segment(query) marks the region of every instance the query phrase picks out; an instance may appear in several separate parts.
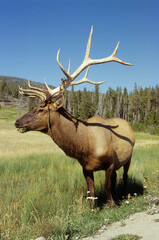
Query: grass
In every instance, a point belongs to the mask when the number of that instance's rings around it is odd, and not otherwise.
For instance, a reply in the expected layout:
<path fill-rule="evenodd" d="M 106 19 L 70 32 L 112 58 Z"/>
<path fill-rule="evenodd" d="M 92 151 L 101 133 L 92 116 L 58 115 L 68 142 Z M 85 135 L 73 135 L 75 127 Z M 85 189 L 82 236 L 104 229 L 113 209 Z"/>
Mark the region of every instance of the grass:
<path fill-rule="evenodd" d="M 110 239 L 113 240 L 138 240 L 143 238 L 137 235 L 127 234 L 122 234 L 116 237 Z"/>
<path fill-rule="evenodd" d="M 20 114 L 21 115 L 22 115 L 26 112 L 23 110 L 19 110 L 16 108 L 5 106 L 2 107 L 1 105 L 0 110 L 0 119 L 11 120 L 11 119 L 13 120 L 18 118 Z"/>
<path fill-rule="evenodd" d="M 6 120 L 0 119 L 0 215 L 0 239 L 7 240 L 26 240 L 43 236 L 50 240 L 67 240 L 94 234 L 102 225 L 106 225 L 115 221 L 121 221 L 129 215 L 135 212 L 142 211 L 148 208 L 153 202 L 154 197 L 159 197 L 159 168 L 158 170 L 159 153 L 158 149 L 159 145 L 159 136 L 155 136 L 143 134 L 136 134 L 136 144 L 129 173 L 128 191 L 126 198 L 121 195 L 122 186 L 122 170 L 118 171 L 117 187 L 116 188 L 119 207 L 116 209 L 109 209 L 106 205 L 106 198 L 104 188 L 104 172 L 99 172 L 95 173 L 95 188 L 98 199 L 94 204 L 90 203 L 86 198 L 86 193 L 87 189 L 80 165 L 76 160 L 68 158 L 53 142 L 49 137 L 43 134 L 30 132 L 25 134 L 20 134 L 14 127 L 13 117 Z"/>

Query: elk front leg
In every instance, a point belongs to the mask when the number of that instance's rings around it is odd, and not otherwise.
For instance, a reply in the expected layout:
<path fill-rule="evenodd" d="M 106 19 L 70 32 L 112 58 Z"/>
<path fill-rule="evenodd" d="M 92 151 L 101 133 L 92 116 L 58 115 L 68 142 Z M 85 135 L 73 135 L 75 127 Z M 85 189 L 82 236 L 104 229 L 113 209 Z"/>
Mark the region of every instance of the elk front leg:
<path fill-rule="evenodd" d="M 90 198 L 91 197 L 94 197 L 94 180 L 93 171 L 88 171 L 83 168 L 83 173 L 86 180 L 87 185 L 89 193 Z"/>
<path fill-rule="evenodd" d="M 116 205 L 113 199 L 111 191 L 113 191 L 111 190 L 115 191 L 116 173 L 114 170 L 114 167 L 112 165 L 104 172 L 106 173 L 105 180 L 105 188 L 106 192 L 107 200 L 108 203 L 107 203 L 110 208 L 112 208 L 116 207 Z"/>

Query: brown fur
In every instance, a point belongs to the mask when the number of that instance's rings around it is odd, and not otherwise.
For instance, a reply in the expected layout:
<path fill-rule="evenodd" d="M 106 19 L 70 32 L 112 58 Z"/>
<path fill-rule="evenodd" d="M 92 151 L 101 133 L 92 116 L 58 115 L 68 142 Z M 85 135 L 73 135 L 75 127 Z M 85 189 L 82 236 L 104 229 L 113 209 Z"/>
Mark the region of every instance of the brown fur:
<path fill-rule="evenodd" d="M 57 110 L 55 109 L 53 104 L 49 104 L 42 108 L 38 107 L 28 113 L 18 120 L 16 121 L 15 126 L 23 129 L 23 132 L 30 131 L 40 131 L 48 134 L 61 149 L 69 156 L 77 159 L 83 168 L 83 172 L 90 192 L 90 196 L 94 197 L 94 182 L 93 171 L 104 170 L 106 171 L 106 178 L 105 185 L 107 196 L 108 204 L 111 208 L 115 206 L 112 196 L 111 190 L 114 189 L 116 177 L 116 170 L 123 166 L 124 168 L 124 186 L 126 185 L 127 173 L 130 164 L 133 147 L 135 143 L 135 139 L 133 131 L 125 120 L 119 118 L 105 119 L 95 116 L 85 121 L 81 121 L 73 117 L 65 110 L 62 107 Z"/>

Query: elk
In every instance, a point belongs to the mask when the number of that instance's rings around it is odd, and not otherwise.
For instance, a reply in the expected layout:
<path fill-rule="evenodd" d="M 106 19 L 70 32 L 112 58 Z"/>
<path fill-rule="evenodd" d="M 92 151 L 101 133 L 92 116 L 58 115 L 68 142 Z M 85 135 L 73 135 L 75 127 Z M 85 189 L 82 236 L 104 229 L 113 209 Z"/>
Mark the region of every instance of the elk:
<path fill-rule="evenodd" d="M 124 171 L 123 176 L 123 186 L 126 186 L 127 180 L 127 173 L 130 165 L 133 148 L 135 141 L 134 133 L 127 121 L 119 118 L 104 119 L 98 116 L 91 117 L 91 118 L 84 121 L 77 119 L 71 115 L 62 107 L 64 102 L 64 95 L 65 91 L 68 87 L 86 82 L 93 84 L 101 84 L 104 82 L 94 82 L 87 79 L 88 68 L 84 77 L 80 80 L 73 82 L 83 70 L 92 65 L 110 62 L 115 62 L 126 65 L 133 65 L 123 61 L 116 57 L 116 55 L 119 45 L 119 41 L 113 53 L 108 57 L 100 59 L 90 59 L 90 52 L 93 29 L 92 26 L 89 36 L 84 59 L 81 65 L 77 68 L 73 74 L 70 74 L 70 61 L 68 70 L 66 71 L 59 60 L 60 49 L 57 54 L 57 63 L 66 77 L 65 79 L 61 79 L 61 83 L 57 88 L 52 89 L 45 83 L 47 89 L 43 89 L 32 86 L 28 83 L 29 89 L 24 89 L 19 87 L 20 94 L 30 97 L 35 97 L 40 98 L 42 102 L 41 106 L 35 108 L 20 118 L 15 123 L 15 127 L 22 133 L 29 131 L 39 131 L 49 135 L 58 146 L 70 157 L 77 159 L 83 169 L 83 173 L 87 184 L 89 196 L 91 198 L 95 197 L 94 184 L 94 171 L 105 170 L 105 187 L 108 207 L 115 207 L 116 205 L 114 199 L 116 176 L 116 170 L 123 167 Z"/>

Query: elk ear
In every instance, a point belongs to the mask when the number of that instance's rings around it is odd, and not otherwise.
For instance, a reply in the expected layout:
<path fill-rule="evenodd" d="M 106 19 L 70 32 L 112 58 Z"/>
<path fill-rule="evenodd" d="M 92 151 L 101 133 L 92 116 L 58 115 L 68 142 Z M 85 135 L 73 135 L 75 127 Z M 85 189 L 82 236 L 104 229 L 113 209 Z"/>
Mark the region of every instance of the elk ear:
<path fill-rule="evenodd" d="M 49 102 L 48 105 L 49 110 L 56 111 L 57 111 L 60 106 L 57 105 L 57 102 Z"/>
<path fill-rule="evenodd" d="M 43 108 L 48 104 L 47 100 L 43 100 L 41 105 L 39 106 Z"/>
<path fill-rule="evenodd" d="M 55 109 L 57 110 L 59 108 L 63 106 L 64 102 L 64 96 L 61 96 L 60 98 L 56 100 L 53 104 Z"/>

